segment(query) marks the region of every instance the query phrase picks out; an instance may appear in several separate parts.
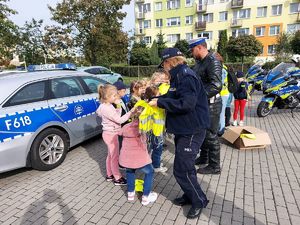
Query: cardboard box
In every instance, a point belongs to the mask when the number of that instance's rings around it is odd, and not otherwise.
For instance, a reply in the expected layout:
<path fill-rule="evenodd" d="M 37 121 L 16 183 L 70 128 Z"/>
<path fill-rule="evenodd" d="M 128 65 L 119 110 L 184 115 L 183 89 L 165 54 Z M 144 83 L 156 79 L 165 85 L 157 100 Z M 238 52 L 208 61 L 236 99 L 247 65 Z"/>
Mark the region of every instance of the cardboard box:
<path fill-rule="evenodd" d="M 225 132 L 223 136 L 224 139 L 233 144 L 236 148 L 241 149 L 266 148 L 266 145 L 271 145 L 271 141 L 267 132 L 265 132 L 257 128 L 249 126 L 240 126 L 236 127 L 229 127 Z M 242 136 L 247 136 L 247 134 L 250 134 L 248 138 Z M 245 134 L 241 136 L 241 134 Z"/>

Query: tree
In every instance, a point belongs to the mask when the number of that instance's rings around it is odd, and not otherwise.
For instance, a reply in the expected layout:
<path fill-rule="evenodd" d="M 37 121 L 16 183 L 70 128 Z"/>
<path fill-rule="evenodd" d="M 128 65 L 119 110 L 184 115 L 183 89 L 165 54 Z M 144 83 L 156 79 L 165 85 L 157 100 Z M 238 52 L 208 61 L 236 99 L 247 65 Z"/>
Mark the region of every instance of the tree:
<path fill-rule="evenodd" d="M 133 46 L 132 47 L 130 57 L 130 61 L 131 65 L 142 65 L 146 66 L 151 64 L 150 55 L 149 50 L 144 42 L 139 42 L 141 43 L 134 42 Z"/>
<path fill-rule="evenodd" d="M 12 55 L 12 51 L 13 51 L 18 41 L 18 27 L 8 18 L 12 15 L 13 15 L 18 13 L 14 10 L 9 8 L 5 3 L 9 1 L 10 0 L 0 0 L 0 63 L 3 61 L 9 61 Z"/>
<path fill-rule="evenodd" d="M 233 55 L 239 57 L 241 57 L 242 61 L 242 67 L 244 62 L 244 57 L 255 56 L 256 56 L 262 52 L 263 45 L 252 35 L 244 35 L 242 36 L 234 37 L 230 37 L 226 50 L 229 55 Z"/>
<path fill-rule="evenodd" d="M 217 52 L 222 56 L 225 61 L 227 61 L 227 55 L 226 48 L 228 43 L 227 30 L 223 30 L 220 32 L 219 39 L 219 40 L 217 48 Z"/>
<path fill-rule="evenodd" d="M 99 64 L 108 65 L 115 62 L 126 61 L 128 41 L 127 34 L 122 31 L 122 21 L 127 14 L 120 11 L 125 4 L 129 4 L 131 0 L 93 0 L 85 1 L 65 0 L 53 7 L 48 6 L 52 14 L 52 19 L 53 19 L 64 27 L 71 29 L 74 40 L 75 47 L 78 47 L 84 55 L 87 60 L 93 65 Z"/>
<path fill-rule="evenodd" d="M 160 63 L 160 61 L 161 61 L 159 56 L 158 53 L 158 49 L 156 40 L 154 40 L 151 47 L 149 51 L 150 57 L 150 61 L 152 65 L 156 65 Z"/>
<path fill-rule="evenodd" d="M 275 48 L 275 57 L 277 61 L 285 61 L 289 59 L 292 52 L 291 46 L 290 43 L 290 37 L 289 35 L 285 33 L 281 33 L 277 38 L 277 42 Z"/>
<path fill-rule="evenodd" d="M 167 48 L 166 43 L 166 41 L 164 41 L 164 34 L 162 34 L 161 30 L 160 33 L 157 34 L 157 40 L 158 52 L 160 58 L 161 56 L 161 52 L 162 54 L 163 49 Z"/>
<path fill-rule="evenodd" d="M 300 30 L 298 30 L 294 35 L 291 40 L 290 45 L 291 43 L 291 48 L 294 54 L 300 54 Z"/>
<path fill-rule="evenodd" d="M 174 47 L 179 49 L 186 57 L 190 57 L 192 55 L 189 52 L 189 45 L 187 41 L 185 40 L 179 40 L 175 43 Z"/>

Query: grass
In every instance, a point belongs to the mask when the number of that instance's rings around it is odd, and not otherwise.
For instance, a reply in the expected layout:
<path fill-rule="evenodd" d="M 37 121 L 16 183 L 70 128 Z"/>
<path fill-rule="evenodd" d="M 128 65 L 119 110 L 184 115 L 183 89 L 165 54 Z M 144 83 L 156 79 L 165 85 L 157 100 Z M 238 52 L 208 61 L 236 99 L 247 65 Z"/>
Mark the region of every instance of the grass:
<path fill-rule="evenodd" d="M 131 82 L 137 80 L 144 78 L 145 77 L 133 77 L 123 76 L 123 80 L 126 85 L 130 85 Z"/>

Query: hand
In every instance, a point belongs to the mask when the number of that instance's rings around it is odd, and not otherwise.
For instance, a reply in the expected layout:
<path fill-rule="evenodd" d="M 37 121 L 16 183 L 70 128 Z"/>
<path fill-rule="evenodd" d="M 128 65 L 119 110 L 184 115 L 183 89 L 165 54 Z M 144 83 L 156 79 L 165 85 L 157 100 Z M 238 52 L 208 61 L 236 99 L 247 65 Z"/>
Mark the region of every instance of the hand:
<path fill-rule="evenodd" d="M 152 106 L 156 107 L 157 105 L 158 98 L 155 98 L 151 100 L 148 104 L 151 106 Z"/>

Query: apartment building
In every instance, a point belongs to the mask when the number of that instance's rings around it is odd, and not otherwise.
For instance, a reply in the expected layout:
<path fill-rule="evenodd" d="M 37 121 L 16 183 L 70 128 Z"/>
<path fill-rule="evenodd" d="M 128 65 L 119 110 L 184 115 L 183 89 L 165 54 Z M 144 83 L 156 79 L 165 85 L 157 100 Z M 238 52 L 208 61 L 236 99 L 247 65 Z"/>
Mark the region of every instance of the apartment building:
<path fill-rule="evenodd" d="M 200 37 L 205 37 L 212 48 L 216 48 L 218 42 L 219 32 L 226 29 L 228 36 L 237 36 L 247 34 L 253 34 L 263 45 L 263 52 L 261 57 L 269 57 L 274 54 L 276 39 L 281 32 L 293 33 L 300 29 L 300 4 L 299 0 L 135 0 L 135 35 L 138 40 L 144 40 L 149 46 L 157 38 L 157 34 L 161 32 L 163 33 L 168 46 L 173 46 L 177 40 L 182 39 L 188 40 Z"/>

